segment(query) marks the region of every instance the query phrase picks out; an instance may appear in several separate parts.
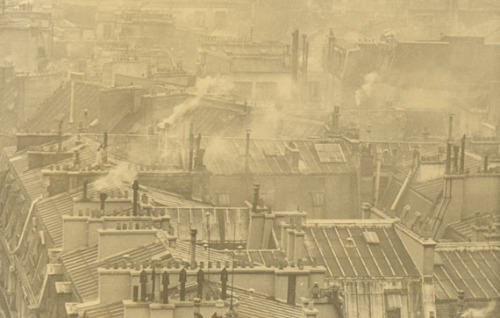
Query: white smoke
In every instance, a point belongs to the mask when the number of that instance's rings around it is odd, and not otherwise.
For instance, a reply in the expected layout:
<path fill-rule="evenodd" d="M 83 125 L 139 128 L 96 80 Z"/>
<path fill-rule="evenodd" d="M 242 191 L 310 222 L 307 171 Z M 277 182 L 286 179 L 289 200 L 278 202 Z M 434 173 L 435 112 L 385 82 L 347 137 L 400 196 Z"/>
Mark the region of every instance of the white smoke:
<path fill-rule="evenodd" d="M 488 303 L 488 306 L 481 308 L 470 308 L 465 311 L 460 317 L 463 318 L 481 318 L 492 317 L 494 316 L 489 314 L 492 314 L 495 309 L 496 305 L 496 303 L 492 301 L 492 302 Z"/>
<path fill-rule="evenodd" d="M 372 96 L 373 90 L 374 85 L 377 81 L 379 79 L 379 75 L 375 72 L 367 73 L 364 77 L 364 82 L 361 88 L 356 91 L 355 93 L 356 105 L 359 106 L 363 103 L 362 102 Z"/>
<path fill-rule="evenodd" d="M 137 178 L 137 171 L 134 166 L 128 163 L 122 162 L 116 166 L 111 169 L 106 176 L 102 177 L 96 181 L 94 183 L 95 188 L 99 191 L 115 187 L 122 188 L 126 184 L 132 184 Z"/>
<path fill-rule="evenodd" d="M 194 96 L 188 99 L 182 103 L 174 107 L 173 112 L 170 116 L 166 118 L 159 124 L 159 128 L 163 128 L 167 125 L 171 125 L 175 123 L 180 118 L 189 111 L 196 108 L 200 106 L 200 102 L 202 98 L 208 95 L 217 95 L 226 94 L 232 91 L 234 87 L 233 84 L 223 77 L 207 77 L 197 81 L 196 85 L 193 92 Z"/>

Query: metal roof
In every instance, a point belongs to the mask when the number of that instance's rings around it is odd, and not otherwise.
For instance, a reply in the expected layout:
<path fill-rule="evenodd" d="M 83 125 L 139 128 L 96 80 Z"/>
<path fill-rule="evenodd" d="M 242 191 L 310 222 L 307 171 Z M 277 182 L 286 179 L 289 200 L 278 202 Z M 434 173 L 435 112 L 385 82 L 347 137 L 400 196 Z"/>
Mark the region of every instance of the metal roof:
<path fill-rule="evenodd" d="M 250 139 L 248 160 L 250 172 L 256 174 L 341 174 L 353 172 L 353 168 L 350 164 L 350 155 L 342 143 L 317 140 L 293 140 L 300 155 L 298 167 L 294 167 L 291 161 L 286 158 L 286 149 L 291 141 L 279 139 Z M 201 147 L 206 149 L 206 153 L 204 162 L 208 170 L 215 174 L 223 174 L 227 175 L 236 174 L 240 174 L 245 172 L 245 154 L 246 142 L 244 138 L 203 138 Z M 314 146 L 321 143 L 337 144 L 341 147 L 346 157 L 346 163 L 341 163 L 321 162 L 318 153 Z"/>
<path fill-rule="evenodd" d="M 304 243 L 309 257 L 314 259 L 327 269 L 327 274 L 333 278 L 392 277 L 402 278 L 409 277 L 420 277 L 419 272 L 403 244 L 397 235 L 391 223 L 385 224 L 367 224 L 353 221 L 352 224 L 327 224 L 307 225 L 304 229 L 306 234 Z M 374 233 L 369 235 L 377 237 L 379 243 L 367 242 L 365 238 L 366 233 Z"/>
<path fill-rule="evenodd" d="M 500 244 L 473 244 L 457 243 L 436 246 L 436 254 L 434 270 L 434 281 L 436 301 L 456 300 L 458 295 L 458 290 L 464 290 L 466 299 L 485 300 L 500 299 Z"/>

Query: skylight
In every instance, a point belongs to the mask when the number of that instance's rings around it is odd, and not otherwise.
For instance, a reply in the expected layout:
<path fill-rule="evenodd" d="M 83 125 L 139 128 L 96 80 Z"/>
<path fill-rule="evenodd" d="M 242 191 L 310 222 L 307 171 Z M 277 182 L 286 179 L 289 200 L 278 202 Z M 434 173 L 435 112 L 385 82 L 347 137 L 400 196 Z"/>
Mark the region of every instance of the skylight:
<path fill-rule="evenodd" d="M 315 144 L 315 148 L 320 160 L 320 162 L 325 163 L 342 163 L 346 162 L 345 156 L 344 155 L 342 149 L 339 144 L 332 144 L 324 143 L 322 144 Z"/>

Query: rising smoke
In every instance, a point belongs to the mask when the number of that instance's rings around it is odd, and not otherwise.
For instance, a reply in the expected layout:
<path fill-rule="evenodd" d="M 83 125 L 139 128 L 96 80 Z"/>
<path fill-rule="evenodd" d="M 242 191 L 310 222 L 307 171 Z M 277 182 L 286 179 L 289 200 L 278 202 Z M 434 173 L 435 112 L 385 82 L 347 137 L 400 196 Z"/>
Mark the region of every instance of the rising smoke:
<path fill-rule="evenodd" d="M 159 128 L 163 128 L 167 125 L 172 125 L 176 123 L 181 117 L 189 111 L 196 108 L 200 106 L 200 102 L 205 96 L 210 95 L 221 95 L 230 93 L 234 88 L 233 84 L 223 77 L 219 76 L 220 77 L 208 77 L 198 80 L 195 87 L 193 92 L 191 92 L 194 96 L 188 99 L 182 103 L 174 107 L 172 114 L 166 118 L 159 124 Z"/>
<path fill-rule="evenodd" d="M 98 191 L 102 191 L 106 189 L 113 188 L 121 188 L 125 185 L 129 185 L 133 183 L 137 178 L 138 173 L 134 166 L 128 163 L 123 162 L 112 168 L 107 175 L 101 178 L 94 182 L 94 185 Z"/>
<path fill-rule="evenodd" d="M 362 105 L 365 101 L 371 97 L 374 89 L 375 82 L 379 79 L 379 75 L 375 72 L 371 72 L 373 73 L 369 73 L 364 76 L 364 82 L 361 88 L 356 91 L 355 94 L 356 105 L 358 106 L 362 106 Z"/>
<path fill-rule="evenodd" d="M 497 317 L 498 311 L 494 309 L 496 308 L 496 303 L 494 302 L 489 302 L 487 307 L 479 308 L 470 308 L 465 311 L 460 317 L 463 318 L 480 318 Z"/>

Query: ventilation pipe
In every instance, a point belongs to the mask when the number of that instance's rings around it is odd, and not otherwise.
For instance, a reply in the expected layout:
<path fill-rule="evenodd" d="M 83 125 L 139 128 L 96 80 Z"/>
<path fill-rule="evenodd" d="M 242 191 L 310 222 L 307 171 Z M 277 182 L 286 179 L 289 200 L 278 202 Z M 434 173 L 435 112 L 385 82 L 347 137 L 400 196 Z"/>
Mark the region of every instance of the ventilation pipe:
<path fill-rule="evenodd" d="M 138 196 L 139 184 L 138 180 L 135 180 L 133 184 L 133 208 L 133 216 L 137 216 L 138 210 Z"/>

